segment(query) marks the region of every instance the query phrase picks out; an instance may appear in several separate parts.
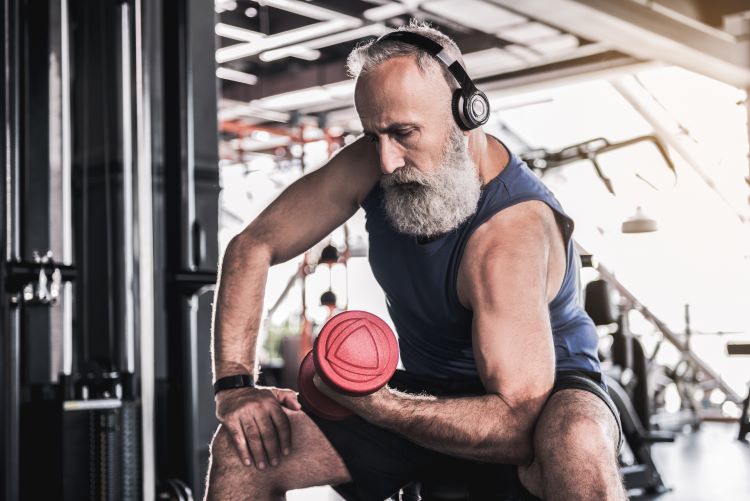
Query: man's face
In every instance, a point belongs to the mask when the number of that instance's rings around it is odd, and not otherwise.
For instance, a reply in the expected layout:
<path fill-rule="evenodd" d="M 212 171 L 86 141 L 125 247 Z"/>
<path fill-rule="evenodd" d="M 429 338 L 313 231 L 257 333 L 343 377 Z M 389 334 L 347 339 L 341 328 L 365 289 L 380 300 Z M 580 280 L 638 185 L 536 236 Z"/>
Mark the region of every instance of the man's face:
<path fill-rule="evenodd" d="M 418 236 L 434 236 L 446 233 L 454 229 L 474 213 L 480 194 L 481 183 L 468 151 L 466 137 L 455 124 L 450 110 L 451 92 L 439 71 L 433 69 L 422 74 L 412 57 L 400 57 L 383 63 L 358 79 L 355 92 L 355 103 L 367 137 L 374 142 L 379 154 L 382 173 L 381 184 L 385 194 L 385 211 L 393 226 L 401 232 Z"/>

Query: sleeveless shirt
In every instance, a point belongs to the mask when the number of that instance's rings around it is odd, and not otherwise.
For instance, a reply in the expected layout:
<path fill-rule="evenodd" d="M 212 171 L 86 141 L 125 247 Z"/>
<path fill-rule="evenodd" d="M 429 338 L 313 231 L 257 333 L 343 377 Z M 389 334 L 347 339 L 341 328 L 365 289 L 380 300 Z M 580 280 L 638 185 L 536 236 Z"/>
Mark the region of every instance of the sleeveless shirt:
<path fill-rule="evenodd" d="M 598 337 L 594 324 L 582 307 L 580 300 L 579 261 L 572 239 L 573 223 L 551 192 L 519 157 L 508 150 L 511 157 L 505 169 L 483 186 L 477 208 L 473 215 L 456 229 L 427 243 L 420 243 L 415 236 L 397 232 L 387 219 L 383 207 L 383 191 L 378 182 L 363 201 L 369 241 L 369 259 L 374 276 L 384 291 L 388 310 L 398 335 L 401 360 L 406 371 L 418 375 L 439 378 L 478 378 L 472 347 L 472 312 L 459 302 L 456 285 L 459 267 L 467 242 L 475 230 L 497 213 L 518 203 L 531 200 L 542 201 L 553 210 L 562 230 L 566 251 L 566 269 L 560 290 L 548 305 L 556 362 L 556 370 L 581 370 L 600 372 L 597 350 Z M 523 336 L 525 332 L 516 332 L 515 336 Z"/>

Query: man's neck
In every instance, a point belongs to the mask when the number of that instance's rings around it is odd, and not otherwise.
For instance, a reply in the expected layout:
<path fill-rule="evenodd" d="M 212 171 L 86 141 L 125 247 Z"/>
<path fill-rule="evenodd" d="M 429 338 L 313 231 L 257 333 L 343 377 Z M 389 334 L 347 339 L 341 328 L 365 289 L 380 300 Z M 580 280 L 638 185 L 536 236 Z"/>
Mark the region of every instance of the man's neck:
<path fill-rule="evenodd" d="M 507 165 L 509 161 L 509 153 L 506 149 L 500 142 L 489 136 L 481 129 L 473 130 L 469 135 L 469 152 L 478 170 L 478 174 L 483 185 L 484 185 L 499 174 Z"/>

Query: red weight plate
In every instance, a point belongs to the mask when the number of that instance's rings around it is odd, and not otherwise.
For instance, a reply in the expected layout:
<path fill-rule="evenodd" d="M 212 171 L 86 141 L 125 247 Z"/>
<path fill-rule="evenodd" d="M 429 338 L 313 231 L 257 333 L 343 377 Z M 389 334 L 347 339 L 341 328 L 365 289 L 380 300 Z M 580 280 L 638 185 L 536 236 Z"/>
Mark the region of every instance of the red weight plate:
<path fill-rule="evenodd" d="M 326 419 L 333 420 L 341 420 L 352 415 L 350 410 L 340 405 L 319 391 L 313 381 L 315 370 L 312 350 L 303 358 L 298 375 L 298 385 L 300 396 L 305 406 L 309 408 L 317 415 Z"/>
<path fill-rule="evenodd" d="M 357 396 L 373 393 L 387 383 L 395 372 L 398 361 L 399 352 L 396 337 L 388 325 L 377 316 L 365 311 L 351 310 L 336 315 L 325 324 L 315 341 L 314 360 L 317 373 L 328 384 L 342 393 Z"/>

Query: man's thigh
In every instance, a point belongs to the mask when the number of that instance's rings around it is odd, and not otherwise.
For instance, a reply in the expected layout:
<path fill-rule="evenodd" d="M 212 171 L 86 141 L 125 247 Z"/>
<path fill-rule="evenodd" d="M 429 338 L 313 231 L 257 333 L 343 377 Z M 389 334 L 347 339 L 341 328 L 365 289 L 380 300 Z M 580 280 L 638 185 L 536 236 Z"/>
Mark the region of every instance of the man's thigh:
<path fill-rule="evenodd" d="M 536 495 L 542 497 L 545 490 L 554 489 L 559 492 L 580 487 L 593 486 L 594 482 L 604 483 L 619 492 L 620 486 L 617 458 L 622 439 L 621 426 L 616 408 L 601 384 L 592 381 L 584 384 L 576 377 L 571 384 L 556 385 L 555 391 L 546 402 L 535 427 L 534 438 L 535 459 L 531 466 L 518 469 L 523 484 Z"/>
<path fill-rule="evenodd" d="M 309 413 L 309 417 L 321 431 L 345 465 L 351 481 L 338 485 L 333 488 L 349 501 L 381 501 L 396 493 L 404 485 L 421 478 L 428 472 L 433 470 L 444 455 L 420 446 L 395 433 L 376 426 L 355 415 L 339 421 L 328 420 Z M 308 411 L 303 403 L 303 411 Z"/>
<path fill-rule="evenodd" d="M 342 459 L 312 419 L 303 412 L 284 409 L 291 422 L 292 448 L 288 456 L 282 456 L 279 466 L 267 466 L 262 471 L 255 467 L 243 465 L 231 440 L 231 435 L 220 425 L 211 443 L 211 461 L 209 471 L 209 484 L 207 499 L 237 500 L 252 499 L 260 499 L 260 492 L 280 493 L 290 490 L 315 486 L 345 483 L 352 480 Z"/>

